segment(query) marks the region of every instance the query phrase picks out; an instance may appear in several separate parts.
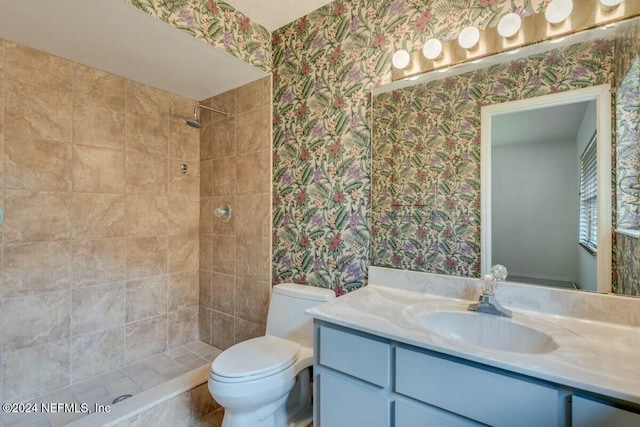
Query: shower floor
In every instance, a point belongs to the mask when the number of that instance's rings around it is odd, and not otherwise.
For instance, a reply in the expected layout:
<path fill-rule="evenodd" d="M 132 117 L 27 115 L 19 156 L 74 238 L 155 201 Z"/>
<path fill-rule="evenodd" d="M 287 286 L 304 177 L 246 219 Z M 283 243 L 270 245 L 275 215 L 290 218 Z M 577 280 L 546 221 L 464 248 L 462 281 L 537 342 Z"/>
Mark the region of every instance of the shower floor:
<path fill-rule="evenodd" d="M 114 407 L 113 400 L 125 395 L 135 395 L 191 371 L 210 364 L 221 351 L 218 349 L 200 341 L 195 341 L 164 352 L 137 363 L 97 376 L 85 381 L 60 389 L 36 399 L 29 403 L 64 403 L 80 405 L 85 403 L 92 410 L 98 405 L 105 407 Z M 11 414 L 1 413 L 0 427 L 60 427 L 79 419 L 86 415 L 81 412 L 61 412 L 55 413 L 51 412 L 47 413 Z"/>

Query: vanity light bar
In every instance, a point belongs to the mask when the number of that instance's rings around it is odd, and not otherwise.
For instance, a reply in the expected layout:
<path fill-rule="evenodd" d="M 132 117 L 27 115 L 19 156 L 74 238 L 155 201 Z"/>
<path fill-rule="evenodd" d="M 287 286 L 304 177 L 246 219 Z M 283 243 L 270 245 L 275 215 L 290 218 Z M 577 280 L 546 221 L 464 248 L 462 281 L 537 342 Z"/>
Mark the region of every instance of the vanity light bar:
<path fill-rule="evenodd" d="M 395 81 L 422 74 L 430 71 L 442 69 L 465 62 L 476 60 L 495 54 L 516 49 L 550 39 L 568 35 L 592 28 L 609 24 L 634 17 L 640 16 L 640 0 L 573 0 L 572 10 L 566 18 L 556 23 L 550 23 L 543 12 L 522 17 L 519 28 L 514 35 L 499 29 L 506 36 L 501 36 L 496 26 L 479 31 L 479 40 L 474 45 L 467 49 L 463 48 L 457 39 L 442 43 L 440 52 L 432 59 L 426 58 L 422 48 L 410 53 L 410 59 L 404 68 L 392 67 L 392 80 Z"/>

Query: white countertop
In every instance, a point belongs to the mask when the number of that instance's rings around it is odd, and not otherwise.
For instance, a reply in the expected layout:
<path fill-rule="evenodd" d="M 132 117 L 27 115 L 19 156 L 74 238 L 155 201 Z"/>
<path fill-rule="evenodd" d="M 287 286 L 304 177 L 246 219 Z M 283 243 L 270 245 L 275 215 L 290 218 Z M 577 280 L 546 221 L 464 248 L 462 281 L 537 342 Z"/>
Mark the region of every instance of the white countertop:
<path fill-rule="evenodd" d="M 523 309 L 505 304 L 497 293 L 498 301 L 513 311 L 513 317 L 509 320 L 541 331 L 551 336 L 557 345 L 557 349 L 546 353 L 533 354 L 509 352 L 470 345 L 429 331 L 420 324 L 416 314 L 440 311 L 456 311 L 467 312 L 467 306 L 478 299 L 468 299 L 470 279 L 466 279 L 466 288 L 463 292 L 465 298 L 438 295 L 425 288 L 420 291 L 371 284 L 307 311 L 311 317 L 418 347 L 438 352 L 564 385 L 640 404 L 640 327 Z M 574 298 L 583 298 L 578 291 Z M 592 293 L 586 299 L 595 299 Z"/>

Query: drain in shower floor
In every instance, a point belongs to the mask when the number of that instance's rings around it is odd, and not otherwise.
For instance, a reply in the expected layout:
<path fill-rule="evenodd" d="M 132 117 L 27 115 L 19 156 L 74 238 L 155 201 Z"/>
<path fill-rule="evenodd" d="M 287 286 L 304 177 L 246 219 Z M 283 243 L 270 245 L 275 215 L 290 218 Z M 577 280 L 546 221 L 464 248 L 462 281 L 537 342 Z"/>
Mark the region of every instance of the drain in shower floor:
<path fill-rule="evenodd" d="M 112 404 L 115 404 L 122 401 L 127 399 L 133 396 L 130 394 L 125 394 L 120 396 L 119 396 L 115 398 L 112 402 Z"/>

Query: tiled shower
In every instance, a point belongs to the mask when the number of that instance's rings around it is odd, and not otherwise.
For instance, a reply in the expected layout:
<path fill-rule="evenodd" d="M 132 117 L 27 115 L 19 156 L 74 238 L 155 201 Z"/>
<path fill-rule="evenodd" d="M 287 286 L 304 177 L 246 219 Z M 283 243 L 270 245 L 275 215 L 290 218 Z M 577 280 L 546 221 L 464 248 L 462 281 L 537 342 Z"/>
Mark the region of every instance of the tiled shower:
<path fill-rule="evenodd" d="M 140 361 L 198 339 L 224 348 L 242 337 L 263 333 L 269 292 L 270 204 L 270 78 L 207 101 L 232 111 L 231 117 L 202 128 L 202 134 L 183 123 L 191 115 L 196 102 L 123 78 L 0 39 L 0 203 L 6 216 L 1 230 L 0 297 L 0 401 L 24 401 Z M 208 209 L 223 198 L 231 203 L 236 217 L 221 228 Z M 227 177 L 230 169 L 237 176 L 230 182 L 215 181 L 220 176 Z M 254 90 L 267 91 L 266 98 L 255 95 Z"/>

